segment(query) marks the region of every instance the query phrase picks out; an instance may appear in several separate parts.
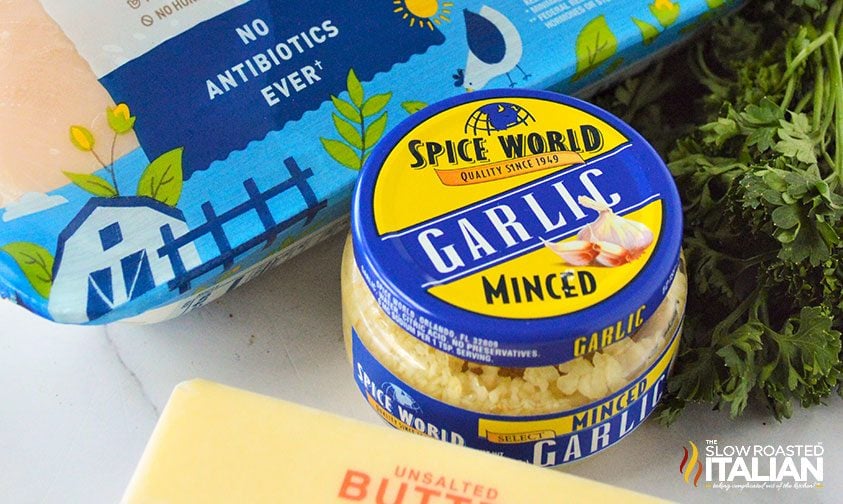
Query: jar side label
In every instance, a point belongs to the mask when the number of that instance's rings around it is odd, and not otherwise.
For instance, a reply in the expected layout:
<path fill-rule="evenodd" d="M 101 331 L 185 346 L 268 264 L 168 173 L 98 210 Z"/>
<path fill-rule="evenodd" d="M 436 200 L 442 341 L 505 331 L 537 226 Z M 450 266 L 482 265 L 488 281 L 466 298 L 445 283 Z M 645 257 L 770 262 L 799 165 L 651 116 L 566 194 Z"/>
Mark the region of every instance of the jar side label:
<path fill-rule="evenodd" d="M 682 325 L 680 323 L 665 348 L 653 364 L 625 387 L 603 399 L 564 413 L 513 417 L 482 414 L 453 406 L 425 394 L 403 381 L 383 365 L 365 346 L 352 327 L 352 358 L 355 380 L 370 406 L 389 424 L 398 429 L 544 466 L 551 466 L 577 461 L 608 448 L 639 426 L 652 413 L 665 390 L 665 382 L 679 344 Z"/>

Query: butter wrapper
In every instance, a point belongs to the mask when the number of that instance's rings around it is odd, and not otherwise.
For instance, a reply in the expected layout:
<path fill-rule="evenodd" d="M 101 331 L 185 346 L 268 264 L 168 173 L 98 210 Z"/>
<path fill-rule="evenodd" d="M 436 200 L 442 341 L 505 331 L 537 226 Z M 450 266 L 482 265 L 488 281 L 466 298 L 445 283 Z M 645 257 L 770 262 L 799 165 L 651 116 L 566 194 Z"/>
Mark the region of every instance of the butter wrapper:
<path fill-rule="evenodd" d="M 179 384 L 173 391 L 120 503 L 127 504 L 169 503 L 341 503 L 464 504 L 522 504 L 559 501 L 558 495 L 571 502 L 620 502 L 632 504 L 661 504 L 669 501 L 564 473 L 536 467 L 486 453 L 353 420 L 205 380 L 196 379 Z"/>

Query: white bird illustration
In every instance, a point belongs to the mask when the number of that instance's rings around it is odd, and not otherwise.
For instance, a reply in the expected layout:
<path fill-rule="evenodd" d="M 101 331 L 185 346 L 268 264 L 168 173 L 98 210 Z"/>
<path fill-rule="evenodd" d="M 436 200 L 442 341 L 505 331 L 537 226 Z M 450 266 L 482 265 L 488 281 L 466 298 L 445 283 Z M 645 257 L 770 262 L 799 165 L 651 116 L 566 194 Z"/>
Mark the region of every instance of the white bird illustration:
<path fill-rule="evenodd" d="M 463 9 L 467 40 L 469 49 L 465 69 L 458 69 L 454 77 L 456 87 L 464 87 L 468 91 L 482 88 L 493 78 L 505 74 L 509 80 L 511 88 L 516 85 L 508 73 L 517 67 L 526 81 L 530 76 L 518 65 L 522 56 L 523 46 L 521 38 L 514 24 L 497 10 L 484 5 L 477 13 Z"/>

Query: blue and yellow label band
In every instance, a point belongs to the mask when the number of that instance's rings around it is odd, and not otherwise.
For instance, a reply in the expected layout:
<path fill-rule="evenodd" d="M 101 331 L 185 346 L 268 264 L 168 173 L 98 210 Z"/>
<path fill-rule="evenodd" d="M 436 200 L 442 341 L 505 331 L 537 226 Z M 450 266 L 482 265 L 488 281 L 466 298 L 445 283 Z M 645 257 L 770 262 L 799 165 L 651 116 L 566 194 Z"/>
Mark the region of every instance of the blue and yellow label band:
<path fill-rule="evenodd" d="M 653 411 L 665 390 L 665 384 L 680 342 L 683 316 L 677 315 L 671 338 L 657 359 L 641 374 L 620 390 L 603 399 L 561 414 L 527 415 L 519 417 L 491 416 L 451 405 L 422 392 L 405 382 L 380 363 L 362 342 L 356 332 L 352 329 L 352 359 L 359 388 L 374 411 L 390 425 L 400 430 L 502 455 L 538 465 L 550 466 L 580 460 L 608 448 L 641 425 Z"/>
<path fill-rule="evenodd" d="M 493 443 L 509 444 L 551 439 L 587 429 L 621 414 L 639 401 L 648 400 L 649 394 L 657 387 L 661 387 L 668 374 L 680 341 L 681 323 L 669 343 L 651 367 L 631 383 L 608 398 L 593 403 L 560 417 L 547 419 L 522 421 L 481 418 L 478 423 L 478 435 Z M 659 389 L 652 399 L 653 403 L 662 395 L 664 389 Z"/>

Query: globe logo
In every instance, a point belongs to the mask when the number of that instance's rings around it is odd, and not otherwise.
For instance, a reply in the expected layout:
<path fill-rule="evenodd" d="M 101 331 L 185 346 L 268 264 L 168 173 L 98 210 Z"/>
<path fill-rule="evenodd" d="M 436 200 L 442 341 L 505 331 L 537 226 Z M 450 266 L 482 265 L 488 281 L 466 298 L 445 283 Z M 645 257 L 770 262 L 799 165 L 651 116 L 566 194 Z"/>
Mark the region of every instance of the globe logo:
<path fill-rule="evenodd" d="M 489 135 L 493 132 L 506 130 L 515 126 L 528 123 L 535 120 L 532 114 L 522 107 L 513 103 L 501 102 L 485 104 L 473 112 L 469 117 L 465 125 L 465 132 L 474 134 L 485 133 Z"/>
<path fill-rule="evenodd" d="M 421 412 L 421 407 L 412 396 L 411 396 L 401 388 L 395 384 L 387 381 L 384 385 L 384 389 L 388 396 L 392 397 L 393 400 L 401 406 L 408 410 L 416 412 Z"/>

